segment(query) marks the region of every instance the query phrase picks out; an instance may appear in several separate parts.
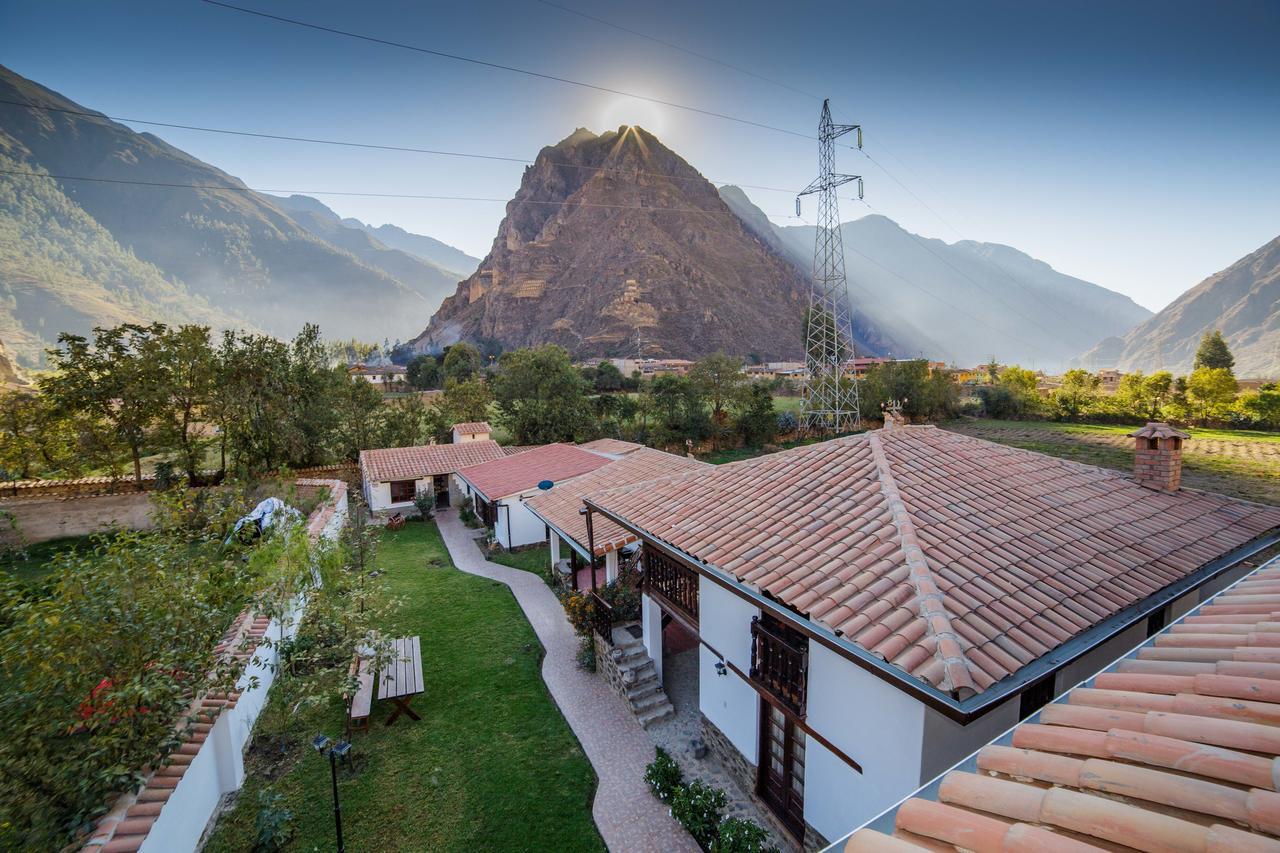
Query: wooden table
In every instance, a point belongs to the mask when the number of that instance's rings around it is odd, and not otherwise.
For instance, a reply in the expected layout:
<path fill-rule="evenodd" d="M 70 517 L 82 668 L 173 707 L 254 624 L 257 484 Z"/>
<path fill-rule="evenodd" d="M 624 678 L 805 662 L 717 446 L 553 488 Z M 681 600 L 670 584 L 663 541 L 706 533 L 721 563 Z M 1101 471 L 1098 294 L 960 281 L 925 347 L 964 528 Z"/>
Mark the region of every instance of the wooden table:
<path fill-rule="evenodd" d="M 403 713 L 416 722 L 421 718 L 409 707 L 412 697 L 424 691 L 424 684 L 420 651 L 420 637 L 415 636 L 394 639 L 395 659 L 383 672 L 379 673 L 377 681 L 377 699 L 390 699 L 397 707 L 385 722 L 388 727 Z"/>

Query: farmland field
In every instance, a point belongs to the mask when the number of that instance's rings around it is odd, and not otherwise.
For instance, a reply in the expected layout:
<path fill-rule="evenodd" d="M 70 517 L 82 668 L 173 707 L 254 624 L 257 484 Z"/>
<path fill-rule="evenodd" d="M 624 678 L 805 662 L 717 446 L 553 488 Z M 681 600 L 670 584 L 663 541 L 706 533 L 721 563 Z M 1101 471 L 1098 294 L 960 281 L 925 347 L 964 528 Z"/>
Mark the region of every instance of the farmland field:
<path fill-rule="evenodd" d="M 1271 504 L 1280 504 L 1280 434 L 1254 431 L 1198 429 L 1189 429 L 1192 438 L 1183 445 L 1183 486 Z M 979 438 L 1032 450 L 1085 463 L 1126 471 L 1131 470 L 1133 461 L 1133 439 L 1125 435 L 1135 427 L 1029 421 L 959 420 L 941 424 L 944 428 Z"/>

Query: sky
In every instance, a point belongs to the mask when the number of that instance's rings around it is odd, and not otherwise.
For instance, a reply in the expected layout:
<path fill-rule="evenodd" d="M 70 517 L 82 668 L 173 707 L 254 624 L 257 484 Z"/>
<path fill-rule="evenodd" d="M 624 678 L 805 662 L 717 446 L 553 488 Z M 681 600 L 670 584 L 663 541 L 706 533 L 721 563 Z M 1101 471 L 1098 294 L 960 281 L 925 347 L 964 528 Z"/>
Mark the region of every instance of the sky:
<path fill-rule="evenodd" d="M 836 168 L 865 178 L 866 205 L 842 201 L 842 219 L 880 212 L 920 235 L 1008 244 L 1080 278 L 1120 291 L 1153 311 L 1280 233 L 1280 2 L 841 2 L 522 0 L 461 3 L 228 0 L 260 11 L 728 115 L 793 132 L 779 132 L 625 96 L 281 23 L 193 0 L 125 0 L 113 3 L 0 0 L 0 63 L 84 105 L 114 116 L 295 136 L 429 148 L 528 159 L 581 126 L 597 132 L 636 123 L 651 131 L 711 180 L 784 189 L 746 193 L 780 225 L 797 224 L 793 193 L 815 176 L 820 98 L 829 97 L 836 121 L 864 126 L 865 151 L 839 150 Z M 312 193 L 342 215 L 428 234 L 480 257 L 487 253 L 504 210 L 502 202 L 393 199 L 320 194 L 354 192 L 511 198 L 525 168 L 520 163 L 352 149 L 125 124 L 156 135 L 262 190 Z M 801 215 L 812 222 L 814 203 L 808 198 Z"/>

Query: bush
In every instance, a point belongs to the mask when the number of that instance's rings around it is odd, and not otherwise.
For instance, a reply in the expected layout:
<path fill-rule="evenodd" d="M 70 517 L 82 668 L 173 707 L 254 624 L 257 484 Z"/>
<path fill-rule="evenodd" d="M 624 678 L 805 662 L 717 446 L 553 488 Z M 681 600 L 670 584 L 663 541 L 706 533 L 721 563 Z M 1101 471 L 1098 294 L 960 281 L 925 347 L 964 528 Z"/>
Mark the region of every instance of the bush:
<path fill-rule="evenodd" d="M 424 521 L 430 519 L 435 505 L 435 498 L 433 492 L 429 490 L 424 490 L 416 493 L 414 500 L 415 506 L 421 515 Z"/>
<path fill-rule="evenodd" d="M 266 853 L 282 850 L 292 835 L 292 823 L 294 815 L 291 811 L 283 807 L 285 800 L 281 794 L 262 789 L 259 793 L 259 811 L 256 818 L 256 838 L 254 850 Z"/>
<path fill-rule="evenodd" d="M 464 503 L 459 512 L 459 519 L 469 528 L 476 529 L 480 527 L 481 523 L 470 503 Z"/>
<path fill-rule="evenodd" d="M 798 419 L 794 411 L 784 411 L 777 414 L 777 428 L 779 433 L 784 434 L 794 433 L 799 428 Z"/>
<path fill-rule="evenodd" d="M 590 636 L 580 637 L 580 643 L 577 655 L 577 666 L 584 671 L 591 672 L 596 672 L 596 660 L 594 639 Z"/>
<path fill-rule="evenodd" d="M 761 826 L 747 819 L 732 817 L 725 820 L 720 824 L 717 838 L 710 846 L 711 853 L 778 853 L 778 849 L 768 843 L 768 834 Z"/>
<path fill-rule="evenodd" d="M 692 836 L 702 849 L 707 850 L 716 840 L 719 826 L 727 803 L 726 796 L 723 791 L 696 780 L 686 786 L 677 787 L 671 800 L 671 814 Z"/>
<path fill-rule="evenodd" d="M 656 757 L 646 768 L 644 778 L 654 796 L 662 802 L 670 804 L 677 790 L 683 787 L 683 775 L 678 765 L 664 749 L 659 746 L 656 750 Z"/>
<path fill-rule="evenodd" d="M 591 602 L 587 595 L 581 591 L 568 590 L 560 598 L 568 620 L 579 636 L 589 637 L 591 629 Z"/>

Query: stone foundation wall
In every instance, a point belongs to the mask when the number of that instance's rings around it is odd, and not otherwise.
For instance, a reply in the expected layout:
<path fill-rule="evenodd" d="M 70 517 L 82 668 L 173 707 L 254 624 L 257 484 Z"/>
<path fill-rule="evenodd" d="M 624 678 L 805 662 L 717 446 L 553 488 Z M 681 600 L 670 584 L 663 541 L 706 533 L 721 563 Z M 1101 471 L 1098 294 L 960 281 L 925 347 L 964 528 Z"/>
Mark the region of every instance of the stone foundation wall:
<path fill-rule="evenodd" d="M 593 631 L 591 635 L 595 650 L 597 674 L 605 680 L 614 691 L 625 699 L 627 686 L 623 679 L 623 675 L 612 655 L 613 648 Z"/>
<path fill-rule="evenodd" d="M 746 759 L 719 728 L 703 714 L 699 713 L 704 741 L 707 745 L 710 753 L 720 762 L 743 791 L 749 793 L 755 791 L 757 780 L 757 767 Z"/>

